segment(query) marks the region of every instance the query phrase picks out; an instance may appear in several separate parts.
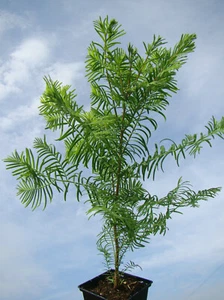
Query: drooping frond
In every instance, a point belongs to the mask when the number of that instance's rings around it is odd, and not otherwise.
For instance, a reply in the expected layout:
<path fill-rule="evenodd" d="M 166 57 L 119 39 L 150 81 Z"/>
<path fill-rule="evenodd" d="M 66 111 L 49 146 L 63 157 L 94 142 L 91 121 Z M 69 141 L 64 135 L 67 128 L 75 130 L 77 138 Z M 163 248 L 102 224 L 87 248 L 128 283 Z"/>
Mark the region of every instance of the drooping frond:
<path fill-rule="evenodd" d="M 47 144 L 45 136 L 44 139 L 36 138 L 34 142 L 34 148 L 36 148 L 38 154 L 36 158 L 31 150 L 27 149 L 20 154 L 16 150 L 12 155 L 5 159 L 7 169 L 13 169 L 12 173 L 19 181 L 17 188 L 21 201 L 26 206 L 31 205 L 33 209 L 41 205 L 42 201 L 44 204 L 44 210 L 49 200 L 51 202 L 53 198 L 53 191 L 63 192 L 65 201 L 68 190 L 70 184 L 76 184 L 75 179 L 77 174 L 75 166 L 69 165 L 67 160 L 63 160 L 62 155 L 58 152 L 56 150 L 55 146 Z"/>
<path fill-rule="evenodd" d="M 151 234 L 165 234 L 167 229 L 167 221 L 171 218 L 174 213 L 178 213 L 182 214 L 182 208 L 190 206 L 191 207 L 198 207 L 200 202 L 201 201 L 205 201 L 210 198 L 214 198 L 220 191 L 221 187 L 212 188 L 203 190 L 196 192 L 191 188 L 191 183 L 182 181 L 181 177 L 178 181 L 177 186 L 172 190 L 164 197 L 159 199 L 156 195 L 152 196 L 148 194 L 143 202 L 139 204 L 138 209 L 139 216 L 140 220 L 139 226 L 142 226 L 142 237 L 147 236 Z"/>
<path fill-rule="evenodd" d="M 24 151 L 19 155 L 17 151 L 3 161 L 5 161 L 8 169 L 13 169 L 12 174 L 18 178 L 19 182 L 17 188 L 21 201 L 26 207 L 31 204 L 33 210 L 40 205 L 43 200 L 45 209 L 48 201 L 52 201 L 53 195 L 53 184 L 59 192 L 61 189 L 57 184 L 53 183 L 47 174 L 42 172 L 43 163 L 40 163 L 40 159 L 35 160 L 33 153 L 30 149 L 26 149 L 24 154 Z"/>

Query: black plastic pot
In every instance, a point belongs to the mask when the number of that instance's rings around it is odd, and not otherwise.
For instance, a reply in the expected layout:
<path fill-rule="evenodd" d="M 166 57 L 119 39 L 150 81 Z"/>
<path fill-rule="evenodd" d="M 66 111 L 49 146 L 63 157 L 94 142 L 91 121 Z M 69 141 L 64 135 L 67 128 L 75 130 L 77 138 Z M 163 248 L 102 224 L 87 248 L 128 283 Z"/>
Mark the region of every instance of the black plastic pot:
<path fill-rule="evenodd" d="M 90 291 L 91 287 L 95 287 L 99 281 L 105 278 L 109 273 L 114 272 L 114 270 L 110 270 L 106 272 L 78 286 L 78 287 L 83 293 L 84 300 L 107 300 L 107 298 L 105 298 L 95 293 Z M 142 289 L 138 291 L 134 294 L 130 296 L 127 300 L 145 300 L 147 299 L 148 289 L 151 285 L 153 281 L 136 276 L 130 274 L 124 273 L 123 274 L 124 277 L 127 276 L 134 278 L 136 281 L 140 281 L 143 285 Z"/>

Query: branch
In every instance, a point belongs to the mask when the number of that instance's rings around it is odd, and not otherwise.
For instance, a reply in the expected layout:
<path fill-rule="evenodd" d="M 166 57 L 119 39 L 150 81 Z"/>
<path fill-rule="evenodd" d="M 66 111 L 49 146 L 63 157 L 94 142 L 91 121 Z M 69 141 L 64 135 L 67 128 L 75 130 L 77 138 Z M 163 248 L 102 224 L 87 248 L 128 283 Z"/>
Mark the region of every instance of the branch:
<path fill-rule="evenodd" d="M 185 137 L 179 145 L 178 145 L 173 141 L 169 139 L 165 139 L 160 142 L 162 142 L 165 140 L 171 141 L 171 145 L 169 149 L 165 149 L 165 145 L 158 146 L 158 144 L 155 144 L 155 150 L 154 154 L 149 156 L 146 160 L 143 158 L 142 162 L 139 164 L 138 171 L 142 173 L 144 180 L 147 173 L 147 178 L 153 175 L 153 180 L 155 179 L 155 175 L 159 168 L 163 171 L 163 165 L 164 161 L 169 155 L 173 156 L 178 166 L 179 166 L 179 162 L 181 155 L 185 160 L 186 154 L 193 155 L 195 158 L 197 154 L 199 154 L 202 147 L 202 144 L 207 143 L 212 148 L 211 140 L 217 136 L 224 140 L 224 117 L 218 122 L 213 116 L 211 120 L 206 127 L 207 129 L 207 134 L 202 133 L 198 136 L 197 134 L 191 135 L 185 135 Z"/>

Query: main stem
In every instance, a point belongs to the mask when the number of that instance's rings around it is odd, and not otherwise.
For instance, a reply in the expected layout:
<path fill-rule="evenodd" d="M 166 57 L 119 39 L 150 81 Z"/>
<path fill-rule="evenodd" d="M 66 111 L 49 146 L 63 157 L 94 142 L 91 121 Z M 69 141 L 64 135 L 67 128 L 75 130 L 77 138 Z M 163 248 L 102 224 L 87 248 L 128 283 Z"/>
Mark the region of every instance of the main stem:
<path fill-rule="evenodd" d="M 114 261 L 115 266 L 114 279 L 114 288 L 116 289 L 119 285 L 119 242 L 117 228 L 117 224 L 114 224 L 113 228 L 114 232 L 114 242 L 115 246 Z M 120 178 L 121 164 L 121 160 L 120 158 L 118 169 L 117 178 L 116 192 L 116 196 L 117 198 L 119 194 L 120 184 Z"/>
<path fill-rule="evenodd" d="M 119 238 L 117 228 L 117 224 L 114 224 L 113 228 L 114 232 L 114 242 L 115 246 L 114 261 L 115 265 L 114 280 L 114 288 L 116 289 L 119 285 L 120 282 L 119 277 L 119 263 L 120 265 L 119 258 L 119 249 L 120 251 L 119 242 Z M 120 187 L 120 183 L 121 177 L 120 179 L 121 169 L 122 159 L 123 151 L 122 147 L 123 141 L 124 132 L 124 128 L 122 128 L 120 134 L 120 143 L 118 169 L 117 175 L 116 194 L 116 199 L 119 195 Z M 126 110 L 125 104 L 123 107 L 122 121 L 124 121 Z"/>
<path fill-rule="evenodd" d="M 115 251 L 115 263 L 114 280 L 114 289 L 116 289 L 119 285 L 119 246 L 117 230 L 117 225 L 115 224 L 113 228 L 114 232 Z"/>

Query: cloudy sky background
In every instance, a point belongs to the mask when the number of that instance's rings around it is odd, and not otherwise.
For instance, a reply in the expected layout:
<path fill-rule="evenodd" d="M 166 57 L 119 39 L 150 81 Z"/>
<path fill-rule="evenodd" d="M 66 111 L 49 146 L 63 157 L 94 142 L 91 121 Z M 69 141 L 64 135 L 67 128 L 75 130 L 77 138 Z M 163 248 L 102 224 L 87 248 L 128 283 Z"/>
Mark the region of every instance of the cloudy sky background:
<path fill-rule="evenodd" d="M 15 149 L 19 151 L 31 146 L 35 137 L 42 137 L 44 133 L 44 122 L 38 114 L 39 99 L 44 89 L 43 76 L 49 74 L 65 84 L 71 84 L 78 92 L 77 102 L 87 105 L 89 100 L 88 93 L 89 89 L 85 76 L 84 63 L 87 47 L 96 36 L 91 23 L 100 16 L 109 16 L 115 18 L 120 22 L 127 33 L 123 40 L 124 48 L 129 41 L 143 51 L 142 41 L 151 42 L 153 34 L 159 34 L 165 38 L 170 46 L 175 44 L 182 33 L 197 33 L 197 50 L 190 55 L 188 63 L 178 72 L 179 93 L 173 97 L 167 112 L 167 123 L 161 123 L 158 133 L 159 138 L 169 137 L 179 141 L 187 134 L 203 131 L 205 126 L 213 114 L 219 120 L 224 113 L 223 70 L 224 66 L 224 2 L 220 0 L 147 0 L 91 0 L 84 1 L 72 0 L 0 0 L 0 158 L 3 159 Z M 96 236 L 100 229 L 99 219 L 87 220 L 84 203 L 77 203 L 72 192 L 66 204 L 58 195 L 44 212 L 40 209 L 34 212 L 23 207 L 16 196 L 16 182 L 4 165 L 0 160 L 0 300 L 81 300 L 82 296 L 76 287 L 81 283 L 103 272 L 103 258 L 98 255 L 95 245 Z M 224 292 L 224 189 L 215 199 L 202 203 L 199 209 L 185 209 L 183 215 L 177 215 L 168 224 L 170 229 L 165 237 L 160 236 L 152 237 L 151 244 L 143 249 L 128 255 L 127 259 L 131 259 L 142 266 L 143 271 L 136 270 L 135 274 L 154 280 L 153 286 L 149 289 L 149 299 L 156 300 L 211 300 L 222 300 Z M 205 147 L 197 159 L 187 158 L 178 169 L 172 159 L 167 161 L 164 173 L 158 173 L 156 181 L 144 183 L 152 192 L 162 196 L 174 187 L 180 175 L 185 180 L 190 180 L 196 190 L 218 186 L 224 186 L 224 142 L 217 138 L 213 144 L 213 148 Z"/>

